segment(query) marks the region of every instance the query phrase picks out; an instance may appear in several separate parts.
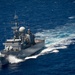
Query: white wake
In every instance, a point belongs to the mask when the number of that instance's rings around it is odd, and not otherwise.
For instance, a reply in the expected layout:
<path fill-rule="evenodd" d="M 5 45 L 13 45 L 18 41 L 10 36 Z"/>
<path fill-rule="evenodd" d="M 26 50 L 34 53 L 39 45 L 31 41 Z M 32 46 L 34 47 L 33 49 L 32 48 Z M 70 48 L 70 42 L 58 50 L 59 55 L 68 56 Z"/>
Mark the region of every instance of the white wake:
<path fill-rule="evenodd" d="M 24 61 L 21 59 L 19 59 L 14 56 L 10 55 L 9 55 L 7 59 L 10 61 L 8 62 L 12 64 L 13 63 L 18 63 Z"/>
<path fill-rule="evenodd" d="M 24 59 L 19 59 L 14 56 L 11 56 L 11 54 L 8 58 L 9 62 L 12 63 L 17 63 L 25 61 L 29 59 L 35 59 L 40 56 L 43 55 L 50 53 L 58 53 L 59 51 L 59 49 L 63 49 L 68 48 L 66 47 L 72 43 L 75 43 L 75 41 L 74 41 L 70 39 L 75 39 L 75 32 L 74 27 L 75 29 L 75 23 L 68 23 L 66 24 L 62 27 L 58 27 L 54 29 L 46 30 L 41 31 L 43 32 L 39 32 L 34 35 L 39 36 L 41 36 L 41 38 L 45 38 L 45 46 L 46 48 L 42 50 L 39 54 L 28 57 L 27 57 Z"/>

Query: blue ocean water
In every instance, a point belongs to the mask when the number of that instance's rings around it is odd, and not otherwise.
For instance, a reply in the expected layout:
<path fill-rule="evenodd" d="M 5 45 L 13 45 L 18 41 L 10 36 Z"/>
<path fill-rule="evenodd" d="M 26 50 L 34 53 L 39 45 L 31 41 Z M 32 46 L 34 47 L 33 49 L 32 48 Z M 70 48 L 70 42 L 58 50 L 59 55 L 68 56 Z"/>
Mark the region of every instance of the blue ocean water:
<path fill-rule="evenodd" d="M 18 25 L 23 26 L 25 26 L 27 28 L 31 28 L 32 32 L 37 36 L 41 36 L 41 38 L 45 38 L 45 45 L 46 49 L 44 49 L 39 53 L 35 55 L 25 58 L 25 60 L 19 59 L 13 56 L 10 56 L 9 58 L 10 64 L 5 66 L 1 68 L 0 69 L 0 75 L 75 75 L 75 1 L 73 0 L 0 0 L 0 39 L 0 50 L 2 50 L 4 48 L 2 44 L 6 39 L 11 38 L 13 34 L 12 33 L 11 27 L 14 25 L 10 23 L 13 22 L 13 18 L 15 13 L 15 11 L 19 18 L 19 22 L 24 22 Z"/>

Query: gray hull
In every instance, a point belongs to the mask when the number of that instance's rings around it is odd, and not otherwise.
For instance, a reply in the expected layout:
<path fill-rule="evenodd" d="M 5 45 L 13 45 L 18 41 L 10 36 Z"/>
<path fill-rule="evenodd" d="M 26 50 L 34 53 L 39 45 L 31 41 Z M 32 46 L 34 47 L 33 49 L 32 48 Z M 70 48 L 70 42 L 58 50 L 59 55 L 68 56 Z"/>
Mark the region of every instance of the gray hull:
<path fill-rule="evenodd" d="M 5 50 L 1 51 L 1 54 L 6 55 L 4 57 L 0 57 L 0 61 L 2 65 L 6 65 L 4 64 L 7 63 L 8 60 L 7 59 L 8 56 L 11 55 L 18 57 L 16 58 L 24 59 L 26 57 L 30 56 L 40 50 L 44 47 L 44 40 L 40 42 L 35 44 L 35 45 L 32 46 L 23 50 L 17 51 L 3 51 Z M 9 62 L 8 61 L 8 63 L 9 63 Z"/>

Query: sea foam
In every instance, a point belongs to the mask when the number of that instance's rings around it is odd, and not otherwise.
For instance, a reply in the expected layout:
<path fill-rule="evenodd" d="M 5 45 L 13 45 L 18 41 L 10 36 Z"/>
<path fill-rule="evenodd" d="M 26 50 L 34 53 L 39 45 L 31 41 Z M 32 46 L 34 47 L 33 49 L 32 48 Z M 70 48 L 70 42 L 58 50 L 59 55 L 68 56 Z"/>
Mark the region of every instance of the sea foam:
<path fill-rule="evenodd" d="M 41 36 L 41 38 L 45 38 L 45 46 L 46 48 L 42 50 L 41 51 L 41 52 L 35 55 L 27 57 L 24 59 L 19 59 L 14 56 L 10 55 L 9 55 L 8 59 L 11 64 L 13 63 L 17 63 L 25 61 L 29 59 L 35 59 L 40 56 L 43 55 L 45 55 L 51 53 L 58 53 L 61 51 L 58 49 L 63 49 L 61 50 L 68 48 L 66 47 L 75 41 L 70 40 L 74 38 L 75 38 L 75 30 L 74 32 L 75 24 L 74 23 L 70 24 L 71 23 L 67 23 L 62 27 L 56 27 L 55 29 L 43 30 L 42 32 L 38 32 L 34 35 L 37 36 Z"/>

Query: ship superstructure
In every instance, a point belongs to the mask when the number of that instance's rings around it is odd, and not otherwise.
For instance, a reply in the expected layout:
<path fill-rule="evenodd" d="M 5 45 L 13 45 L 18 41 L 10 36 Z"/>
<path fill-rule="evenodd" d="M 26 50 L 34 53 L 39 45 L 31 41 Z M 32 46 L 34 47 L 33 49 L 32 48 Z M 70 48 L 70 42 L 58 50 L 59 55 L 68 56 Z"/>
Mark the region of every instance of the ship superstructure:
<path fill-rule="evenodd" d="M 11 27 L 13 31 L 14 35 L 12 39 L 7 39 L 5 43 L 2 44 L 5 45 L 5 50 L 20 50 L 25 48 L 26 46 L 25 42 L 27 41 L 25 39 L 27 34 L 25 34 L 25 27 L 18 27 L 18 23 L 17 19 L 18 19 L 17 15 L 14 16 L 15 24 L 14 22 L 15 26 L 13 27 Z"/>

